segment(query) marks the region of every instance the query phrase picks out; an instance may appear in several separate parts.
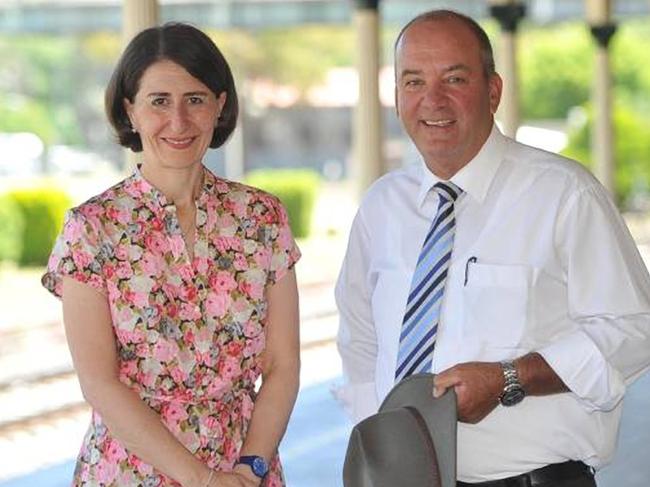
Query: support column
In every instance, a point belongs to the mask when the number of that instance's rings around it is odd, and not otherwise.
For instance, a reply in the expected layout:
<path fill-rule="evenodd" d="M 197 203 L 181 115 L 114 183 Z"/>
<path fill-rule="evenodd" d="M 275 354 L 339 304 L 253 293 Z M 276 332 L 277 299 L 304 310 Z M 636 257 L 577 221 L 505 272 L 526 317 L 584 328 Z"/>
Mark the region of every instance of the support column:
<path fill-rule="evenodd" d="M 138 32 L 144 29 L 159 24 L 159 8 L 157 0 L 124 0 L 123 5 L 123 41 L 125 46 Z"/>
<path fill-rule="evenodd" d="M 124 0 L 122 14 L 123 30 L 122 37 L 124 46 L 139 32 L 144 29 L 159 24 L 159 8 L 157 0 Z M 125 170 L 128 174 L 137 164 L 141 162 L 141 153 L 135 153 L 130 150 L 126 150 L 126 165 Z"/>
<path fill-rule="evenodd" d="M 520 21 L 525 15 L 525 6 L 517 0 L 491 0 L 490 14 L 499 22 L 502 31 L 500 37 L 498 58 L 500 63 L 499 70 L 504 82 L 504 88 L 498 113 L 498 117 L 502 124 L 502 128 L 506 136 L 515 138 L 517 130 L 520 124 L 520 114 L 517 61 L 517 29 Z"/>
<path fill-rule="evenodd" d="M 385 172 L 382 147 L 383 128 L 381 107 L 379 95 L 379 74 L 380 52 L 379 27 L 380 21 L 378 9 L 379 0 L 355 0 L 356 8 L 353 18 L 357 39 L 357 66 L 359 78 L 359 97 L 355 112 L 354 130 L 353 134 L 354 158 L 352 176 L 359 192 L 363 192 L 371 183 Z"/>
<path fill-rule="evenodd" d="M 613 195 L 615 190 L 614 136 L 612 119 L 611 78 L 611 71 L 609 57 L 609 44 L 616 31 L 616 24 L 611 21 L 611 0 L 586 0 L 587 17 L 592 35 L 597 45 L 595 60 L 595 77 L 592 92 L 592 102 L 594 106 L 591 147 L 593 159 L 595 163 L 594 168 L 596 176 L 607 190 Z"/>

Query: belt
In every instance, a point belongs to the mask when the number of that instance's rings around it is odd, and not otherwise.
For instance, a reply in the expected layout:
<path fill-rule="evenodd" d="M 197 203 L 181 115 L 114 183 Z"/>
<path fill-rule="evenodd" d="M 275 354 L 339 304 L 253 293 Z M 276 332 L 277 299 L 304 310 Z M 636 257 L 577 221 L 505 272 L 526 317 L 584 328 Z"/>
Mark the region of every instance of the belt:
<path fill-rule="evenodd" d="M 561 463 L 549 465 L 526 473 L 503 479 L 474 483 L 457 482 L 457 487 L 532 487 L 547 483 L 575 479 L 585 476 L 593 477 L 594 473 L 592 468 L 582 462 L 576 461 L 569 461 Z"/>

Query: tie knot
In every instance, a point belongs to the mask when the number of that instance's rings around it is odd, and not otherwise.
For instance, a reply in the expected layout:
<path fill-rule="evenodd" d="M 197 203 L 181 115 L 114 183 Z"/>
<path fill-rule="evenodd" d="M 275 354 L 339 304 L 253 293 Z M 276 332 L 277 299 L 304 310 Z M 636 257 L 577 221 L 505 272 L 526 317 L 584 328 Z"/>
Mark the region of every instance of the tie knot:
<path fill-rule="evenodd" d="M 448 201 L 455 201 L 458 197 L 463 191 L 463 190 L 450 181 L 440 182 L 436 183 L 433 187 L 434 191 L 442 198 Z"/>

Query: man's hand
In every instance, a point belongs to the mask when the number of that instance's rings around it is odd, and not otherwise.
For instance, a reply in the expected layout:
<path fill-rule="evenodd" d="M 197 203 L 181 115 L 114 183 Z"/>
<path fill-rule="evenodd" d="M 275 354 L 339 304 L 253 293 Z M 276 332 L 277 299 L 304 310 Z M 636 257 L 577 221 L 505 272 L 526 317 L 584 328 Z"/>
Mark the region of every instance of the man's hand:
<path fill-rule="evenodd" d="M 498 404 L 498 400 L 503 390 L 504 384 L 503 372 L 499 363 L 483 362 L 470 362 L 457 365 L 435 375 L 433 397 L 440 397 L 448 388 L 454 387 L 457 397 L 457 403 L 458 419 L 463 422 L 472 423 L 477 423 L 490 413 Z"/>
<path fill-rule="evenodd" d="M 434 379 L 434 397 L 439 397 L 450 387 L 454 388 L 457 395 L 458 420 L 469 423 L 477 423 L 490 413 L 498 404 L 499 398 L 503 391 L 504 379 L 502 368 L 499 362 L 469 362 L 456 365 L 436 375 Z M 515 360 L 520 383 L 528 396 L 537 396 L 567 392 L 568 388 L 540 354 L 535 352 L 531 352 Z"/>

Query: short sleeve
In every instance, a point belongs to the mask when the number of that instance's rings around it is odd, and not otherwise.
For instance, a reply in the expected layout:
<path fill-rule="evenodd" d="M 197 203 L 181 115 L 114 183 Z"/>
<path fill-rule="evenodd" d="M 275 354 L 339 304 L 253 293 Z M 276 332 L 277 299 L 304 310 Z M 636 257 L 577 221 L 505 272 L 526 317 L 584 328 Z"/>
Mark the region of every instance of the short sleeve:
<path fill-rule="evenodd" d="M 272 232 L 271 245 L 271 262 L 268 283 L 273 284 L 281 279 L 295 264 L 299 259 L 301 254 L 292 234 L 287 213 L 284 207 L 278 199 L 274 197 L 271 200 L 274 206 L 273 210 L 275 215 Z"/>
<path fill-rule="evenodd" d="M 64 276 L 68 276 L 78 281 L 89 285 L 102 294 L 107 294 L 103 268 L 104 261 L 102 253 L 102 241 L 97 226 L 97 222 L 90 222 L 78 208 L 69 211 L 66 215 L 62 231 L 56 241 L 49 259 L 46 272 L 41 279 L 42 285 L 57 297 L 62 297 L 62 281 Z"/>

